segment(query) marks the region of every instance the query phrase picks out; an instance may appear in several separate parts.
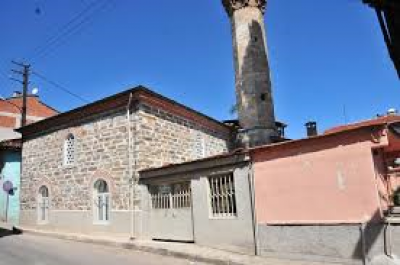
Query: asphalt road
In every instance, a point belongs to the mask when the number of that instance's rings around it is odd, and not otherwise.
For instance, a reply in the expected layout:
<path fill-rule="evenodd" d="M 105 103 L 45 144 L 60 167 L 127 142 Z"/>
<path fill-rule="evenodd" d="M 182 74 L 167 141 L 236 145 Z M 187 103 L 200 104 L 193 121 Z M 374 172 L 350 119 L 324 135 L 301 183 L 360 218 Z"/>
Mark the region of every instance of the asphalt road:
<path fill-rule="evenodd" d="M 0 231 L 0 265 L 87 265 L 153 265 L 179 265 L 200 264 L 197 263 L 171 257 L 163 256 L 131 250 L 102 246 L 92 244 L 69 241 L 31 235 L 13 235 L 6 233 Z"/>

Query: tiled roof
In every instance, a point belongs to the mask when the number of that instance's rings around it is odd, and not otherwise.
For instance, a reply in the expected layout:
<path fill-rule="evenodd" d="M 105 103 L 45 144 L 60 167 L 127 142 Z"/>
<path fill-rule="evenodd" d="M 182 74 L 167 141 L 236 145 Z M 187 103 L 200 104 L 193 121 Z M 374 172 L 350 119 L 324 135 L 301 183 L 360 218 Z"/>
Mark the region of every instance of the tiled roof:
<path fill-rule="evenodd" d="M 376 117 L 378 118 L 358 122 L 350 124 L 334 127 L 325 131 L 324 135 L 335 133 L 352 130 L 364 127 L 372 126 L 377 125 L 382 125 L 400 121 L 400 116 L 398 115 L 387 115 L 389 116 Z"/>

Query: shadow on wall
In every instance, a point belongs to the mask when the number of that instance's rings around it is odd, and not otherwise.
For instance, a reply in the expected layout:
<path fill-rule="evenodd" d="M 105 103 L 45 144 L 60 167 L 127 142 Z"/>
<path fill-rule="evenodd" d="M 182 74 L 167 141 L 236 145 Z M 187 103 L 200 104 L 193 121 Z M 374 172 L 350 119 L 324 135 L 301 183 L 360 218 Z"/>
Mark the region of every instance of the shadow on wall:
<path fill-rule="evenodd" d="M 270 74 L 269 75 L 270 70 L 267 57 L 267 51 L 266 44 L 264 40 L 264 32 L 258 21 L 252 21 L 249 27 L 249 36 L 248 45 L 246 48 L 243 60 L 242 65 L 237 65 L 237 69 L 240 73 L 241 82 L 241 86 L 237 92 L 238 94 L 237 110 L 239 115 L 245 115 L 244 119 L 257 119 L 259 118 L 267 120 L 268 122 L 274 122 L 269 120 L 273 116 L 274 112 L 272 101 L 271 85 Z M 255 117 L 254 115 L 259 116 L 262 112 L 267 114 L 262 117 Z"/>
<path fill-rule="evenodd" d="M 365 224 L 360 226 L 360 235 L 356 246 L 353 253 L 353 259 L 362 259 L 370 257 L 375 254 L 375 255 L 388 254 L 386 240 L 387 224 L 383 223 L 381 219 L 382 219 L 380 212 L 377 210 L 371 219 Z M 374 253 L 374 248 L 377 247 L 376 252 L 378 253 Z"/>

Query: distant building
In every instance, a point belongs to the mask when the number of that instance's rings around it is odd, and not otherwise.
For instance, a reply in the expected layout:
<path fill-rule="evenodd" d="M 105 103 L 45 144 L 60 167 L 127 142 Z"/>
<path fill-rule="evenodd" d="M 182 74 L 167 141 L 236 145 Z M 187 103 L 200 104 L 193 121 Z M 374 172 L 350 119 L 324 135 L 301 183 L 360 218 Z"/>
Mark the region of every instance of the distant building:
<path fill-rule="evenodd" d="M 20 138 L 20 134 L 13 130 L 21 126 L 22 98 L 22 94 L 16 91 L 10 98 L 4 99 L 0 99 L 0 141 L 10 139 Z M 32 123 L 58 114 L 59 112 L 40 101 L 39 97 L 35 95 L 28 95 L 27 102 L 27 124 Z"/>

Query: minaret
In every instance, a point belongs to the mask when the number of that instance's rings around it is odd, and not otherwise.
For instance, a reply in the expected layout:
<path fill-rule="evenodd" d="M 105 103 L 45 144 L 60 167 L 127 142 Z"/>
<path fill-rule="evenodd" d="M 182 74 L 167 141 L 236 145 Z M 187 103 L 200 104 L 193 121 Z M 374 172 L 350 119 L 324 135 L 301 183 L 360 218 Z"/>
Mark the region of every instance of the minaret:
<path fill-rule="evenodd" d="M 271 143 L 273 136 L 277 136 L 271 87 L 270 72 L 267 55 L 264 22 L 263 18 L 266 5 L 266 0 L 222 0 L 224 6 L 230 18 L 232 29 L 235 71 L 235 82 L 239 122 L 244 131 L 239 134 L 243 147 L 251 147 Z"/>

